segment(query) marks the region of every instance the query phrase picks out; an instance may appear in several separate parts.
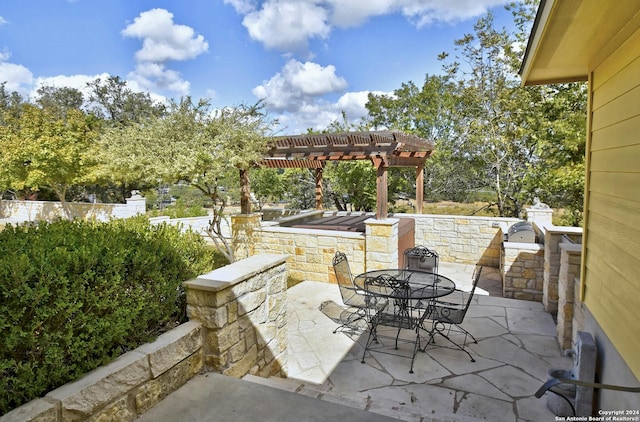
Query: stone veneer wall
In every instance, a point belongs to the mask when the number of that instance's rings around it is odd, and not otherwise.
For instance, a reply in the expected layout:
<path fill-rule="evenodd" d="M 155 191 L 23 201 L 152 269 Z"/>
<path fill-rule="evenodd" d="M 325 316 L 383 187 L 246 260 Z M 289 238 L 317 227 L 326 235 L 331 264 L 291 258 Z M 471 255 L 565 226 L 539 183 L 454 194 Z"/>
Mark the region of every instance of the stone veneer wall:
<path fill-rule="evenodd" d="M 558 299 L 557 322 L 558 341 L 562 349 L 568 349 L 572 347 L 573 333 L 573 324 L 575 300 L 575 280 L 580 278 L 582 249 L 582 245 L 570 243 L 560 243 L 559 247 L 561 254 L 560 267 L 558 281 Z"/>
<path fill-rule="evenodd" d="M 526 243 L 504 242 L 501 257 L 501 268 L 503 276 L 503 297 L 525 300 L 531 300 L 541 302 L 543 298 L 544 245 Z"/>
<path fill-rule="evenodd" d="M 337 250 L 346 254 L 353 274 L 358 274 L 365 271 L 365 233 L 348 232 L 325 230 L 314 230 L 273 226 L 266 226 L 255 232 L 256 243 L 254 247 L 255 253 L 265 253 L 288 254 L 287 269 L 290 277 L 296 281 L 310 280 L 336 283 L 335 276 L 333 271 L 332 262 L 334 255 Z"/>
<path fill-rule="evenodd" d="M 208 370 L 239 378 L 249 373 L 266 377 L 274 375 L 286 376 L 287 360 L 287 327 L 286 323 L 287 285 L 286 255 L 260 254 L 236 262 L 203 275 L 184 283 L 187 290 L 187 314 L 190 319 L 202 323 L 204 363 Z"/>
<path fill-rule="evenodd" d="M 240 377 L 248 373 L 264 376 L 285 374 L 287 349 L 286 304 L 286 255 L 257 255 L 203 275 L 185 283 L 187 290 L 188 312 L 192 320 L 158 337 L 155 342 L 146 344 L 119 357 L 109 364 L 96 369 L 74 382 L 66 384 L 0 417 L 0 422 L 123 421 L 133 421 L 205 368 L 231 376 Z"/>
<path fill-rule="evenodd" d="M 0 422 L 45 422 L 95 420 L 131 421 L 148 410 L 173 391 L 174 391 L 203 369 L 202 338 L 201 324 L 195 322 L 188 322 L 158 337 L 155 342 L 146 344 L 119 357 L 109 364 L 96 369 L 74 382 L 66 384 L 50 392 L 43 397 L 29 402 L 0 417 Z"/>
<path fill-rule="evenodd" d="M 440 261 L 476 264 L 498 268 L 500 264 L 500 258 L 502 238 L 508 227 L 519 220 L 514 218 L 507 218 L 418 214 L 396 214 L 395 217 L 410 217 L 415 219 L 415 244 L 426 246 L 437 250 Z"/>
<path fill-rule="evenodd" d="M 560 227 L 549 224 L 543 224 L 539 226 L 541 231 L 544 232 L 544 246 L 545 244 L 544 259 L 545 263 L 544 270 L 543 301 L 542 301 L 546 311 L 554 315 L 558 312 L 558 301 L 559 291 L 558 284 L 560 272 L 561 254 L 561 244 L 570 240 L 577 244 L 581 243 L 582 232 L 582 228 L 572 227 Z"/>

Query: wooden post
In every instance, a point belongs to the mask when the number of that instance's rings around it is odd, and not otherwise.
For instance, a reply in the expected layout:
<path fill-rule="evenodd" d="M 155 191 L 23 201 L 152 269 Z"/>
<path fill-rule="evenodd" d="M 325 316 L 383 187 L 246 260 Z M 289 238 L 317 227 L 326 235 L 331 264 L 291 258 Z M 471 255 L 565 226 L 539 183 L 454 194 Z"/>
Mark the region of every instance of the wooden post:
<path fill-rule="evenodd" d="M 422 214 L 423 210 L 424 194 L 424 164 L 416 167 L 416 214 Z"/>
<path fill-rule="evenodd" d="M 316 210 L 323 210 L 323 168 L 316 168 L 315 173 L 315 186 Z"/>
<path fill-rule="evenodd" d="M 376 219 L 386 219 L 388 214 L 388 189 L 387 166 L 384 160 L 380 157 L 372 158 L 372 160 L 377 169 L 376 186 L 377 192 L 376 199 Z"/>
<path fill-rule="evenodd" d="M 251 214 L 250 191 L 250 184 L 249 171 L 247 170 L 240 169 L 239 173 L 240 177 L 240 185 L 241 195 L 240 200 L 241 210 L 241 214 Z"/>

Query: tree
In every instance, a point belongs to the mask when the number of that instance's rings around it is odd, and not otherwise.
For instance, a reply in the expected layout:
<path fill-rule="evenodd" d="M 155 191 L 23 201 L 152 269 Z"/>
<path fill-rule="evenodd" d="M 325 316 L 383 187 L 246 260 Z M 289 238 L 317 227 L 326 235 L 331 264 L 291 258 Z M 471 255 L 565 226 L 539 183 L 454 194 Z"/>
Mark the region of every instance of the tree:
<path fill-rule="evenodd" d="M 111 128 L 100 138 L 101 158 L 104 174 L 111 174 L 117 183 L 130 183 L 135 180 L 150 182 L 165 182 L 170 183 L 185 182 L 195 187 L 213 203 L 213 216 L 209 225 L 208 233 L 216 246 L 230 262 L 234 261 L 233 248 L 224 237 L 222 230 L 228 187 L 238 183 L 238 176 L 244 174 L 265 156 L 267 136 L 271 129 L 271 122 L 260 111 L 259 105 L 253 106 L 242 105 L 213 111 L 206 101 L 194 102 L 187 96 L 178 103 L 172 102 L 165 116 L 152 116 L 141 123 Z"/>
<path fill-rule="evenodd" d="M 455 130 L 459 116 L 456 109 L 455 96 L 457 86 L 448 75 L 426 75 L 424 83 L 420 88 L 410 81 L 402 85 L 390 95 L 379 95 L 369 94 L 367 107 L 373 126 L 397 130 L 431 140 L 435 143 L 435 154 L 425 162 L 424 185 L 425 198 L 433 200 L 443 198 L 461 201 L 466 200 L 468 193 L 478 187 L 479 182 L 474 168 L 476 164 L 471 156 L 461 153 L 461 140 L 456 134 Z M 401 176 L 405 181 L 413 178 L 413 175 L 401 171 Z M 412 190 L 406 193 L 412 197 L 416 191 Z M 393 175 L 390 179 L 391 183 L 399 176 Z M 466 171 L 460 171 L 461 166 Z"/>
<path fill-rule="evenodd" d="M 255 197 L 258 209 L 262 210 L 267 201 L 278 201 L 283 198 L 286 190 L 286 186 L 280 169 L 262 168 L 251 170 L 251 190 Z"/>
<path fill-rule="evenodd" d="M 444 52 L 439 57 L 443 62 L 444 76 L 427 76 L 421 90 L 409 81 L 390 96 L 370 96 L 367 106 L 374 125 L 407 131 L 422 137 L 432 137 L 436 144 L 435 154 L 427 163 L 425 170 L 425 192 L 427 197 L 463 201 L 479 190 L 492 192 L 495 198 L 493 202 L 501 216 L 520 216 L 524 206 L 537 196 L 552 206 L 579 210 L 582 203 L 586 109 L 586 92 L 583 84 L 522 87 L 517 74 L 537 2 L 530 0 L 508 5 L 513 14 L 517 30 L 514 34 L 494 27 L 493 15 L 489 13 L 478 20 L 473 32 L 455 41 L 455 55 Z M 579 220 L 579 213 L 572 211 L 573 223 Z"/>
<path fill-rule="evenodd" d="M 164 113 L 166 108 L 163 104 L 154 101 L 148 93 L 134 92 L 127 86 L 127 82 L 118 76 L 110 76 L 105 80 L 98 78 L 86 84 L 91 90 L 89 98 L 90 105 L 88 106 L 91 111 L 99 117 L 103 118 L 113 125 L 126 125 L 130 123 L 138 123 L 148 118 L 160 116 Z"/>
<path fill-rule="evenodd" d="M 66 199 L 67 190 L 72 186 L 85 183 L 89 180 L 94 165 L 93 152 L 94 139 L 98 136 L 94 129 L 95 120 L 78 110 L 68 110 L 65 118 L 61 118 L 54 112 L 40 108 L 31 104 L 27 104 L 22 107 L 22 113 L 18 116 L 7 116 L 4 125 L 0 125 L 0 141 L 2 148 L 0 159 L 0 178 L 9 189 L 21 190 L 28 188 L 35 192 L 46 186 L 53 190 L 59 198 L 64 214 L 68 219 L 71 215 Z"/>
<path fill-rule="evenodd" d="M 35 102 L 44 109 L 48 110 L 62 118 L 66 116 L 67 111 L 72 110 L 79 110 L 82 108 L 84 100 L 83 95 L 80 91 L 74 88 L 66 87 L 42 86 L 37 90 L 38 98 Z"/>

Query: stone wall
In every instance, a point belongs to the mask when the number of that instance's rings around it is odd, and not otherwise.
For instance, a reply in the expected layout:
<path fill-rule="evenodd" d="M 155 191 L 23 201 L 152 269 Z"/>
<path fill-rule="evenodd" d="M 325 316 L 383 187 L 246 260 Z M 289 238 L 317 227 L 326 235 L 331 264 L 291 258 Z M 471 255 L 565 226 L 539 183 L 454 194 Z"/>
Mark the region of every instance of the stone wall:
<path fill-rule="evenodd" d="M 257 255 L 203 275 L 185 283 L 190 321 L 158 337 L 155 342 L 146 344 L 119 357 L 109 364 L 96 369 L 74 382 L 66 384 L 0 417 L 0 422 L 116 421 L 132 421 L 205 369 L 237 377 L 250 373 L 261 376 L 286 375 L 287 351 L 286 303 L 286 255 Z"/>
<path fill-rule="evenodd" d="M 512 218 L 480 217 L 467 216 L 416 214 L 397 214 L 396 217 L 410 217 L 415 219 L 415 244 L 425 246 L 437 250 L 440 261 L 475 264 L 498 268 L 500 264 L 500 256 L 503 233 L 507 231 L 508 227 L 519 220 Z"/>
<path fill-rule="evenodd" d="M 160 336 L 155 342 L 144 345 L 119 357 L 109 364 L 96 369 L 74 382 L 66 384 L 50 392 L 43 397 L 32 401 L 0 417 L 0 422 L 61 421 L 104 420 L 131 421 L 148 410 L 169 394 L 184 384 L 203 369 L 202 336 L 201 324 L 194 322 L 188 322 Z"/>
<path fill-rule="evenodd" d="M 261 376 L 286 375 L 287 361 L 287 344 L 286 307 L 287 273 L 285 265 L 287 255 L 260 254 L 236 262 L 203 275 L 184 283 L 187 290 L 187 312 L 189 319 L 200 322 L 203 328 L 203 346 L 204 360 L 207 370 L 221 373 L 228 376 L 241 377 L 249 373 Z"/>
<path fill-rule="evenodd" d="M 40 221 L 54 221 L 64 214 L 60 202 L 34 201 L 2 200 L 0 203 L 0 220 L 4 223 L 19 224 L 17 223 Z M 138 195 L 132 197 L 126 199 L 127 204 L 107 204 L 79 203 L 71 202 L 67 204 L 73 218 L 86 219 L 94 219 L 98 221 L 107 221 L 113 218 L 128 218 L 140 214 L 146 214 L 146 199 Z"/>
<path fill-rule="evenodd" d="M 540 244 L 504 242 L 501 257 L 501 271 L 503 275 L 503 297 L 510 298 L 525 300 L 531 300 L 541 302 L 543 298 L 544 247 Z"/>
<path fill-rule="evenodd" d="M 357 274 L 365 271 L 365 233 L 324 230 L 314 230 L 273 226 L 263 227 L 255 235 L 256 243 L 254 247 L 255 253 L 288 254 L 287 269 L 290 277 L 296 281 L 310 280 L 336 283 L 335 276 L 333 271 L 332 262 L 335 252 L 339 250 L 347 255 L 352 273 Z"/>

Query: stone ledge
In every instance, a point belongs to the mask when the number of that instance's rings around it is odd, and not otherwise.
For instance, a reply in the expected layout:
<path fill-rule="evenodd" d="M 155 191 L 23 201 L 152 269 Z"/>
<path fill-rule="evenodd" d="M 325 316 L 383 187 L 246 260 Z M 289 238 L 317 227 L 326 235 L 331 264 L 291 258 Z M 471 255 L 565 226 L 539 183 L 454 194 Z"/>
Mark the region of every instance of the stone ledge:
<path fill-rule="evenodd" d="M 191 321 L 181 325 L 158 337 L 156 341 L 141 346 L 135 350 L 148 356 L 149 360 L 149 365 L 153 378 L 157 377 L 173 367 L 183 360 L 197 352 L 202 346 L 201 324 Z"/>
<path fill-rule="evenodd" d="M 215 292 L 223 290 L 255 275 L 268 270 L 277 265 L 285 263 L 289 255 L 277 254 L 259 254 L 244 259 L 202 275 L 195 279 L 184 282 L 183 286 L 193 289 L 210 291 Z"/>
<path fill-rule="evenodd" d="M 161 390 L 163 396 L 181 385 L 202 369 L 202 341 L 201 324 L 194 322 L 188 322 L 160 336 L 152 343 L 145 344 L 88 373 L 76 381 L 68 383 L 48 393 L 42 398 L 35 399 L 1 416 L 0 422 L 50 422 L 99 419 L 116 420 L 129 420 L 136 415 L 131 403 L 131 396 L 149 383 L 155 383 L 153 388 Z"/>

